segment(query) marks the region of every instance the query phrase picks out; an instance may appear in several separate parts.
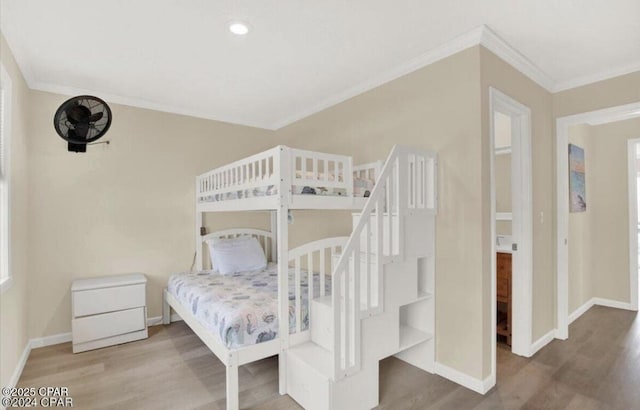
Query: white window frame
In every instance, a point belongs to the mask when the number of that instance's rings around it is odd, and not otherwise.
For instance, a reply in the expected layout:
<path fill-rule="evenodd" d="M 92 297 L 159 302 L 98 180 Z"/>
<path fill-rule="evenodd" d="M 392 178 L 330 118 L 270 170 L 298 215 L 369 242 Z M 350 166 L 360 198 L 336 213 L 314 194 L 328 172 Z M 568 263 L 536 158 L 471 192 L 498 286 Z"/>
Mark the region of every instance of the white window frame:
<path fill-rule="evenodd" d="M 12 286 L 13 282 L 13 277 L 11 269 L 11 259 L 10 234 L 11 230 L 10 205 L 10 157 L 11 140 L 12 130 L 11 126 L 12 112 L 12 82 L 4 65 L 0 63 L 0 202 L 0 294 L 2 294 Z"/>

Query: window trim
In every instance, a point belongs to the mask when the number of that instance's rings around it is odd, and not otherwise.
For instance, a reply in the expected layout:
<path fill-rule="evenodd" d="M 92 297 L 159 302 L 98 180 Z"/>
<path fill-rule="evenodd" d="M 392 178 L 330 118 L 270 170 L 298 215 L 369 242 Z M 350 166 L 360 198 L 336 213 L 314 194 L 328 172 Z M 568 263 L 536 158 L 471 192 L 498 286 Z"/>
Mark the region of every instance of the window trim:
<path fill-rule="evenodd" d="M 2 100 L 0 111 L 1 120 L 0 122 L 2 143 L 0 147 L 3 152 L 0 152 L 2 156 L 2 173 L 1 177 L 4 181 L 0 182 L 4 184 L 4 189 L 0 190 L 0 199 L 3 203 L 0 209 L 0 294 L 4 294 L 13 285 L 13 278 L 11 266 L 11 216 L 10 202 L 11 182 L 11 169 L 10 158 L 12 134 L 12 80 L 4 66 L 0 61 L 0 97 Z M 2 225 L 6 226 L 6 229 L 2 229 Z"/>

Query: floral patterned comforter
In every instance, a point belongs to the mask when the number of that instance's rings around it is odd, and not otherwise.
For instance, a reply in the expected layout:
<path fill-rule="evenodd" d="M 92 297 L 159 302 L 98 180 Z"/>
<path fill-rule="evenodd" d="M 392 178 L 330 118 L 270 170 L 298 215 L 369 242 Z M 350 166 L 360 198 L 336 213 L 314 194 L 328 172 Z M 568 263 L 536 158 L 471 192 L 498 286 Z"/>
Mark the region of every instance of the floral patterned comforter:
<path fill-rule="evenodd" d="M 278 333 L 277 274 L 277 264 L 270 263 L 264 270 L 237 273 L 229 275 L 223 275 L 211 271 L 177 274 L 171 276 L 168 283 L 168 291 L 188 309 L 202 325 L 219 337 L 223 344 L 229 348 L 234 348 L 264 342 L 276 338 Z M 294 270 L 289 269 L 289 325 L 290 333 L 295 333 L 296 318 L 301 317 L 301 330 L 307 330 L 309 321 L 308 312 L 308 272 L 301 271 L 301 311 L 299 316 L 295 311 L 295 299 L 293 282 Z M 319 295 L 319 274 L 314 273 L 313 294 L 315 298 Z M 326 294 L 330 294 L 331 285 L 329 276 L 326 276 L 325 284 Z"/>

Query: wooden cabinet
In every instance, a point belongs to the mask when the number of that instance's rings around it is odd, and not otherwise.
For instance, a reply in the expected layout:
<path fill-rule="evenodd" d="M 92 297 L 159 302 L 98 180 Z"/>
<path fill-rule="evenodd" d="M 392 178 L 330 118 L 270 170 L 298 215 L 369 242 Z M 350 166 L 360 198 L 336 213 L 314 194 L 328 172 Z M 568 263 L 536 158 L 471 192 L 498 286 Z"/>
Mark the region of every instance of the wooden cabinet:
<path fill-rule="evenodd" d="M 511 345 L 512 321 L 512 255 L 508 253 L 497 253 L 497 334 L 506 337 L 506 341 L 509 346 Z"/>
<path fill-rule="evenodd" d="M 72 330 L 73 352 L 75 353 L 146 338 L 148 336 L 146 321 L 146 277 L 142 273 L 131 274 L 74 280 L 72 286 Z"/>

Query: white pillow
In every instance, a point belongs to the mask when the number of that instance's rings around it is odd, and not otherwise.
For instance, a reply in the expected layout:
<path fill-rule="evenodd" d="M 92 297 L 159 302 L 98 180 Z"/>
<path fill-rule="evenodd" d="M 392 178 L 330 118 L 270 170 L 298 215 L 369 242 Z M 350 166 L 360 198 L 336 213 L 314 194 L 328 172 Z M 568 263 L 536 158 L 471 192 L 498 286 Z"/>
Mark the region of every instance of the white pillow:
<path fill-rule="evenodd" d="M 224 275 L 233 273 L 263 269 L 267 266 L 267 261 L 264 252 L 257 239 L 251 236 L 241 236 L 241 237 L 225 239 L 219 238 L 207 241 L 209 248 L 212 266 L 217 271 Z"/>

